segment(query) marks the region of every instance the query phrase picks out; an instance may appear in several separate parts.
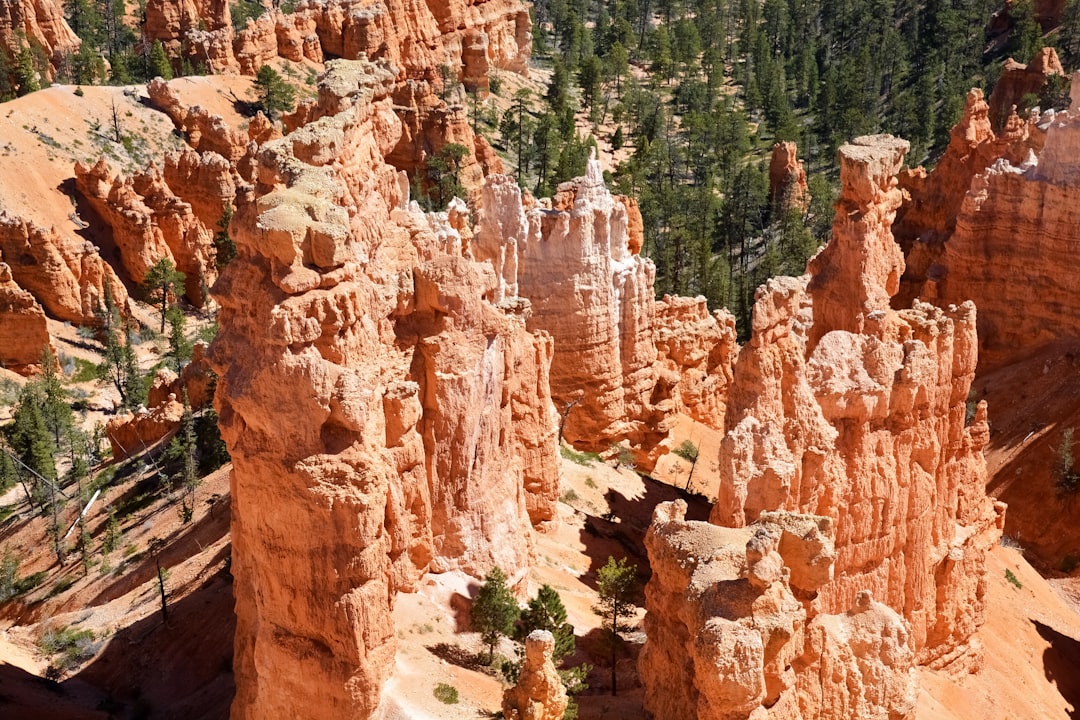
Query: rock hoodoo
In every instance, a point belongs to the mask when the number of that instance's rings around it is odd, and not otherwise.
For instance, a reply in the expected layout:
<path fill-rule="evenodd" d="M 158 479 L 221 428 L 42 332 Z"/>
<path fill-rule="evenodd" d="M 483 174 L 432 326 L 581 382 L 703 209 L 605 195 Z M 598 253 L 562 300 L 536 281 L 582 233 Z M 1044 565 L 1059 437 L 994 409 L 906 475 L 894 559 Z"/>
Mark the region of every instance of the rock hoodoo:
<path fill-rule="evenodd" d="M 518 678 L 517 684 L 504 692 L 502 706 L 504 719 L 509 720 L 561 720 L 568 704 L 568 696 L 552 660 L 555 643 L 553 635 L 545 630 L 535 630 L 526 638 L 524 659 Z"/>
<path fill-rule="evenodd" d="M 393 664 L 395 639 L 390 611 L 395 591 L 412 589 L 424 571 L 459 569 L 480 577 L 496 565 L 517 579 L 531 561 L 531 524 L 552 518 L 558 491 L 554 411 L 548 393 L 547 373 L 553 351 L 550 336 L 525 329 L 530 303 L 515 297 L 496 302 L 497 278 L 491 266 L 462 256 L 462 239 L 445 214 L 425 215 L 409 202 L 407 177 L 385 161 L 405 131 L 393 108 L 394 75 L 382 64 L 333 60 L 321 85 L 319 104 L 340 109 L 259 148 L 255 185 L 239 190 L 233 232 L 240 255 L 227 266 L 215 289 L 221 305 L 221 330 L 210 354 L 221 376 L 216 397 L 223 433 L 232 455 L 233 545 L 237 620 L 234 717 L 370 717 L 378 703 L 380 689 Z"/>
<path fill-rule="evenodd" d="M 703 422 L 720 426 L 736 348 L 734 318 L 726 311 L 709 312 L 703 298 L 668 297 L 654 301 L 654 265 L 639 254 L 641 220 L 635 202 L 609 194 L 598 161 L 590 160 L 586 176 L 561 185 L 551 204 L 526 207 L 516 184 L 507 176 L 489 175 L 482 192 L 480 221 L 470 248 L 476 258 L 490 262 L 499 280 L 496 297 L 516 294 L 529 299 L 533 308 L 528 328 L 547 332 L 554 340 L 551 379 L 552 395 L 562 417 L 563 438 L 585 449 L 605 450 L 614 443 L 628 440 L 642 467 L 651 467 L 677 411 Z"/>
<path fill-rule="evenodd" d="M 985 405 L 967 425 L 964 408 L 976 363 L 975 307 L 970 303 L 942 310 L 923 303 L 899 312 L 888 307 L 904 265 L 890 230 L 901 197 L 895 179 L 908 144 L 886 135 L 860 138 L 840 149 L 842 187 L 831 242 L 809 262 L 805 278 L 775 278 L 759 289 L 753 317 L 753 336 L 736 361 L 720 455 L 721 478 L 711 523 L 738 528 L 757 521 L 766 528 L 753 553 L 718 564 L 716 572 L 745 579 L 746 588 L 789 588 L 806 612 L 806 633 L 777 667 L 768 654 L 760 655 L 764 675 L 741 679 L 720 673 L 735 685 L 716 686 L 712 677 L 682 667 L 678 648 L 695 636 L 692 628 L 712 622 L 692 611 L 683 624 L 663 631 L 662 618 L 699 593 L 684 581 L 656 570 L 670 565 L 664 543 L 650 552 L 656 586 L 648 595 L 652 619 L 657 647 L 643 655 L 643 678 L 674 676 L 703 695 L 738 696 L 741 710 L 730 717 L 749 717 L 761 703 L 786 702 L 775 687 L 797 687 L 798 713 L 784 717 L 818 717 L 829 708 L 866 708 L 853 716 L 846 710 L 837 717 L 905 717 L 911 714 L 910 663 L 958 668 L 978 666 L 979 646 L 974 634 L 983 617 L 985 551 L 999 538 L 1004 509 L 985 497 Z M 767 530 L 780 513 L 797 513 L 826 519 L 815 528 L 836 546 L 831 576 L 808 588 L 800 570 L 805 552 L 784 551 L 782 534 Z M 709 668 L 739 647 L 771 647 L 758 631 L 725 626 L 715 645 L 699 642 L 692 651 Z M 869 672 L 858 656 L 870 647 L 878 658 L 888 658 L 888 681 L 859 684 L 857 673 Z M 757 613 L 752 593 L 741 612 L 720 613 L 728 622 Z M 653 712 L 662 713 L 664 692 L 647 689 Z M 652 530 L 653 537 L 684 532 L 676 511 L 670 531 Z M 845 637 L 865 639 L 844 649 Z M 785 615 L 795 628 L 798 612 Z"/>
<path fill-rule="evenodd" d="M 810 199 L 805 170 L 802 163 L 797 157 L 797 147 L 795 143 L 786 141 L 774 144 L 770 160 L 769 173 L 769 196 L 773 207 L 795 208 L 806 211 Z"/>

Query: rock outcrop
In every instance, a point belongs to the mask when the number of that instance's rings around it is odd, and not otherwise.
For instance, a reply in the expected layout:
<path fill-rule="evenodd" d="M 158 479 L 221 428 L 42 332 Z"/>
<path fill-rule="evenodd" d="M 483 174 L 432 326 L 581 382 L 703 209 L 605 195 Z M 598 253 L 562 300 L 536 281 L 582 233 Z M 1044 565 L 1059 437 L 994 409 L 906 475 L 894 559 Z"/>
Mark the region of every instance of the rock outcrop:
<path fill-rule="evenodd" d="M 234 718 L 370 716 L 376 711 L 382 682 L 392 668 L 395 640 L 390 608 L 395 591 L 413 589 L 424 571 L 462 570 L 480 578 L 495 565 L 519 579 L 532 558 L 531 524 L 551 518 L 558 492 L 554 410 L 547 392 L 552 338 L 525 329 L 530 305 L 517 297 L 495 302 L 497 278 L 490 265 L 467 259 L 452 214 L 425 215 L 409 202 L 407 177 L 385 161 L 405 132 L 394 107 L 395 74 L 383 63 L 331 61 L 316 104 L 338 108 L 257 151 L 254 187 L 239 193 L 232 229 L 238 252 L 215 286 L 221 329 L 209 355 L 220 375 L 215 401 L 232 459 L 233 559 L 237 617 Z"/>
<path fill-rule="evenodd" d="M 241 28 L 233 28 L 228 3 L 217 0 L 186 0 L 182 2 L 148 0 L 143 32 L 149 40 L 161 40 L 171 56 L 217 73 L 230 72 L 254 75 L 260 66 L 279 56 L 295 61 L 305 59 L 320 63 L 327 56 L 349 59 L 386 60 L 402 73 L 400 79 L 424 79 L 442 84 L 438 68 L 445 64 L 467 87 L 486 89 L 489 70 L 495 67 L 525 73 L 532 43 L 528 10 L 517 0 L 484 0 L 466 6 L 447 2 L 416 5 L 388 5 L 362 0 L 301 0 L 290 15 L 271 8 Z"/>
<path fill-rule="evenodd" d="M 978 660 L 970 639 L 981 618 L 984 552 L 999 536 L 1003 513 L 985 495 L 984 433 L 977 422 L 967 427 L 965 404 L 977 361 L 975 307 L 970 303 L 942 310 L 918 301 L 911 310 L 889 309 L 904 263 L 889 229 L 901 198 L 894 179 L 907 145 L 889 136 L 871 136 L 841 148 L 841 190 L 831 242 L 808 264 L 809 280 L 777 279 L 760 288 L 753 318 L 753 338 L 738 359 L 726 417 L 728 431 L 721 445 L 719 498 L 711 520 L 725 525 L 743 525 L 768 510 L 784 509 L 831 517 L 837 525 L 837 579 L 820 590 L 817 602 L 824 613 L 849 609 L 857 591 L 869 590 L 885 604 L 902 611 L 910 626 L 919 662 L 942 665 L 965 656 Z"/>
<path fill-rule="evenodd" d="M 98 326 L 103 322 L 107 297 L 111 292 L 112 302 L 125 313 L 128 299 L 127 291 L 110 266 L 101 258 L 96 247 L 87 240 L 58 233 L 55 229 L 47 230 L 23 219 L 0 212 L 0 258 L 8 264 L 14 281 L 22 288 L 30 292 L 50 315 L 58 319 L 80 325 Z"/>
<path fill-rule="evenodd" d="M 31 294 L 21 288 L 14 282 L 10 268 L 6 263 L 0 262 L 0 366 L 21 374 L 30 374 L 40 367 L 43 352 L 47 347 L 52 349 L 52 342 L 47 327 L 44 311 Z"/>
<path fill-rule="evenodd" d="M 77 162 L 75 168 L 76 188 L 110 230 L 125 270 L 134 283 L 142 283 L 148 270 L 164 258 L 171 261 L 179 271 L 185 274 L 185 295 L 197 308 L 204 304 L 204 288 L 212 284 L 217 275 L 212 230 L 202 223 L 190 205 L 175 195 L 155 167 L 130 177 L 115 175 L 103 157 L 94 166 L 87 166 Z"/>
<path fill-rule="evenodd" d="M 968 424 L 964 408 L 977 360 L 975 309 L 971 302 L 942 310 L 918 301 L 912 309 L 890 309 L 905 264 L 890 230 L 902 197 L 895 178 L 908 143 L 888 136 L 869 136 L 840 148 L 841 189 L 830 243 L 809 262 L 807 277 L 772 279 L 758 290 L 751 341 L 740 351 L 728 397 L 726 432 L 721 444 L 718 497 L 710 521 L 732 529 L 760 523 L 753 537 L 732 536 L 747 547 L 745 559 L 730 551 L 707 551 L 734 531 L 684 523 L 678 510 L 658 510 L 649 539 L 655 586 L 648 596 L 650 623 L 643 678 L 672 677 L 645 691 L 658 717 L 676 717 L 689 708 L 664 709 L 680 688 L 698 702 L 697 713 L 717 702 L 730 709 L 713 717 L 910 717 L 913 707 L 912 664 L 959 669 L 978 668 L 981 653 L 975 632 L 983 618 L 986 552 L 1000 536 L 1004 508 L 985 497 L 985 403 Z M 680 648 L 693 637 L 693 666 L 682 665 Z M 676 539 L 713 535 L 716 541 Z"/>
<path fill-rule="evenodd" d="M 934 279 L 923 287 L 923 295 L 941 304 L 973 300 L 979 307 L 980 364 L 985 370 L 1030 356 L 1036 350 L 1051 343 L 1080 338 L 1080 327 L 1074 310 L 1080 286 L 1073 273 L 1063 270 L 1071 266 L 1080 220 L 1080 209 L 1076 200 L 1080 185 L 1077 181 L 1077 154 L 1080 150 L 1080 112 L 1057 114 L 1047 126 L 1044 146 L 1036 159 L 1034 153 L 1015 165 L 1003 157 L 973 179 L 958 213 L 955 230 L 930 275 Z"/>
<path fill-rule="evenodd" d="M 805 171 L 802 163 L 797 157 L 797 147 L 795 142 L 785 142 L 774 143 L 770 160 L 769 173 L 769 196 L 773 207 L 784 210 L 795 208 L 803 211 L 807 209 L 810 200 Z"/>
<path fill-rule="evenodd" d="M 639 660 L 639 672 L 646 682 L 645 709 L 659 720 L 682 718 L 875 718 L 897 720 L 913 716 L 916 693 L 914 655 L 907 624 L 894 610 L 873 601 L 867 592 L 857 594 L 848 612 L 819 615 L 811 600 L 818 589 L 833 579 L 833 524 L 828 518 L 782 512 L 766 514 L 758 526 L 731 528 L 685 520 L 686 504 L 680 500 L 657 506 L 646 540 L 653 575 L 646 589 L 648 612 L 644 621 L 648 639 Z"/>
<path fill-rule="evenodd" d="M 503 717 L 507 720 L 561 720 L 568 704 L 568 696 L 552 660 L 555 643 L 553 635 L 545 630 L 535 630 L 525 639 L 525 655 L 516 685 L 505 690 L 502 703 Z"/>
<path fill-rule="evenodd" d="M 995 128 L 1004 128 L 1011 107 L 1019 106 L 1026 95 L 1039 95 L 1047 84 L 1049 78 L 1053 76 L 1064 76 L 1064 70 L 1056 51 L 1051 47 L 1043 47 L 1026 65 L 1010 58 L 1005 62 L 998 80 L 989 99 L 989 118 Z"/>
<path fill-rule="evenodd" d="M 150 102 L 157 108 L 169 116 L 178 130 L 184 135 L 189 147 L 202 154 L 212 153 L 225 159 L 235 166 L 247 154 L 249 143 L 254 142 L 259 144 L 281 136 L 279 132 L 260 111 L 250 122 L 246 131 L 231 127 L 221 116 L 213 114 L 208 110 L 199 106 L 185 106 L 176 95 L 169 83 L 160 78 L 156 78 L 147 83 L 147 91 Z"/>
<path fill-rule="evenodd" d="M 104 430 L 112 451 L 112 456 L 116 461 L 144 453 L 155 445 L 173 436 L 180 426 L 184 411 L 184 406 L 174 394 L 170 394 L 165 401 L 151 408 L 140 407 L 133 413 L 123 413 L 109 420 Z"/>
<path fill-rule="evenodd" d="M 303 0 L 290 15 L 273 8 L 233 32 L 227 2 L 167 2 L 155 0 L 147 4 L 146 37 L 162 40 L 174 57 L 184 57 L 196 65 L 208 65 L 215 72 L 240 72 L 250 75 L 277 56 L 321 62 L 324 56 L 384 62 L 394 78 L 394 106 L 402 124 L 397 145 L 386 158 L 393 166 L 415 174 L 448 143 L 459 143 L 469 150 L 459 169 L 459 180 L 464 188 L 475 192 L 486 174 L 501 171 L 501 162 L 484 140 L 471 131 L 464 95 L 457 86 L 459 80 L 469 90 L 486 91 L 489 70 L 496 67 L 526 74 L 532 39 L 528 11 L 519 0 L 483 0 L 467 6 L 444 2 L 427 5 L 386 5 L 365 0 Z M 167 110 L 197 150 L 211 150 L 229 158 L 227 147 L 240 147 L 222 126 L 207 127 L 206 112 L 198 109 L 187 112 L 165 97 L 166 84 L 159 80 L 151 83 L 150 100 Z M 285 120 L 286 128 L 302 124 L 295 118 Z M 302 107 L 303 123 L 313 119 Z"/>
<path fill-rule="evenodd" d="M 893 307 L 907 307 L 917 295 L 932 300 L 935 296 L 936 265 L 940 262 L 946 243 L 954 232 L 961 206 L 975 176 L 1002 157 L 1015 164 L 1021 163 L 1030 151 L 1040 149 L 1045 139 L 1045 126 L 1036 114 L 1021 119 L 1012 108 L 1001 132 L 996 134 L 991 126 L 988 106 L 980 89 L 971 89 L 966 98 L 964 114 L 958 124 L 952 128 L 948 147 L 932 173 L 928 173 L 921 167 L 902 171 L 897 178 L 906 200 L 897 213 L 894 236 L 904 251 L 906 265 L 900 291 L 894 298 Z"/>

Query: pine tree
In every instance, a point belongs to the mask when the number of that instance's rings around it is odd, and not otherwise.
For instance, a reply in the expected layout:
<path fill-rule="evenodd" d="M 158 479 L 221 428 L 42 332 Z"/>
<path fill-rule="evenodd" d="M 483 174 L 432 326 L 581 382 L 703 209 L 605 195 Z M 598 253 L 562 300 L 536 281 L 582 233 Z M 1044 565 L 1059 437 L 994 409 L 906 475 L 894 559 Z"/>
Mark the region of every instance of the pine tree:
<path fill-rule="evenodd" d="M 43 351 L 41 360 L 42 374 L 35 382 L 40 388 L 42 395 L 42 414 L 46 425 L 53 437 L 53 445 L 59 447 L 62 436 L 72 428 L 75 419 L 67 400 L 67 393 L 63 386 L 57 370 L 57 360 L 50 347 L 46 346 Z"/>
<path fill-rule="evenodd" d="M 179 373 L 192 356 L 192 342 L 187 338 L 185 330 L 186 320 L 184 313 L 178 306 L 171 306 L 166 313 L 169 325 L 169 348 L 167 356 L 173 369 Z"/>
<path fill-rule="evenodd" d="M 628 565 L 625 557 L 616 562 L 610 555 L 607 562 L 597 573 L 598 603 L 593 607 L 593 611 L 603 618 L 603 626 L 611 648 L 611 696 L 617 695 L 617 677 L 616 670 L 621 633 L 630 629 L 623 619 L 630 614 L 639 592 L 636 565 Z"/>
<path fill-rule="evenodd" d="M 16 58 L 16 63 L 14 72 L 18 95 L 22 96 L 40 89 L 37 70 L 35 66 L 33 53 L 29 45 L 22 45 Z"/>
<path fill-rule="evenodd" d="M 156 40 L 152 45 L 147 58 L 148 70 L 148 74 L 151 78 L 156 77 L 160 77 L 167 81 L 173 79 L 173 72 L 171 64 L 163 46 L 160 40 Z"/>
<path fill-rule="evenodd" d="M 111 383 L 120 395 L 122 407 L 133 409 L 146 401 L 146 388 L 143 382 L 130 334 L 122 328 L 105 328 L 105 348 L 103 361 L 99 366 L 100 375 Z"/>
<path fill-rule="evenodd" d="M 213 240 L 215 251 L 215 265 L 219 272 L 237 255 L 237 248 L 229 233 L 229 228 L 234 212 L 232 205 L 228 202 L 224 208 L 222 217 L 217 224 L 218 230 L 215 234 Z"/>
<path fill-rule="evenodd" d="M 507 584 L 507 579 L 501 568 L 495 567 L 486 577 L 473 603 L 471 613 L 472 627 L 481 634 L 482 641 L 489 646 L 489 662 L 494 660 L 494 649 L 500 638 L 511 634 L 515 623 L 521 612 L 514 597 Z"/>
<path fill-rule="evenodd" d="M 256 105 L 268 118 L 273 119 L 282 112 L 291 110 L 295 102 L 295 92 L 292 86 L 285 81 L 278 72 L 268 65 L 264 65 L 258 71 L 253 85 L 256 92 Z"/>
<path fill-rule="evenodd" d="M 468 148 L 458 143 L 447 143 L 427 163 L 427 172 L 429 185 L 434 196 L 435 206 L 440 209 L 445 208 L 452 198 L 463 196 L 465 192 L 459 181 L 459 175 L 461 162 L 469 153 Z"/>
<path fill-rule="evenodd" d="M 173 294 L 177 295 L 181 294 L 186 275 L 176 270 L 173 261 L 167 258 L 162 258 L 147 271 L 143 281 L 142 286 L 148 297 L 160 293 L 160 301 L 161 323 L 160 332 L 164 335 L 169 305 L 169 296 Z"/>

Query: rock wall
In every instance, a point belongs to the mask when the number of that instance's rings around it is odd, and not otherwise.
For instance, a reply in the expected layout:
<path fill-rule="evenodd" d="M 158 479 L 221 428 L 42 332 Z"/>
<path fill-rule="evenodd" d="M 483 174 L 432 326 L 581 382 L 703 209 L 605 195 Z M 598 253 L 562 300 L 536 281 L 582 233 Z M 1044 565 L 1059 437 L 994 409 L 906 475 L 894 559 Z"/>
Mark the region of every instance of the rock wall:
<path fill-rule="evenodd" d="M 975 308 L 970 302 L 943 310 L 919 302 L 910 310 L 890 310 L 889 299 L 896 292 L 904 261 L 889 231 L 900 197 L 895 178 L 907 145 L 888 136 L 871 136 L 841 148 L 841 190 L 831 242 L 808 264 L 809 282 L 787 279 L 770 281 L 760 293 L 753 320 L 753 339 L 740 355 L 729 400 L 726 436 L 722 444 L 719 498 L 711 516 L 715 523 L 741 525 L 772 509 L 796 510 L 833 518 L 837 524 L 837 579 L 820 592 L 818 601 L 826 613 L 847 609 L 858 591 L 866 589 L 891 607 L 904 610 L 921 663 L 944 661 L 963 651 L 981 615 L 982 558 L 986 547 L 995 542 L 1002 515 L 984 495 L 985 467 L 981 452 L 987 434 L 978 417 L 966 426 L 965 406 L 977 359 Z"/>
<path fill-rule="evenodd" d="M 393 107 L 394 73 L 384 65 L 333 60 L 321 85 L 319 105 L 340 109 L 259 148 L 254 186 L 239 189 L 232 229 L 239 253 L 213 289 L 223 309 L 211 357 L 220 375 L 215 401 L 233 460 L 233 567 L 237 615 L 234 718 L 372 716 L 393 661 L 395 639 L 390 610 L 395 591 L 413 589 L 423 571 L 461 570 L 480 577 L 497 564 L 516 580 L 532 560 L 531 524 L 552 517 L 558 491 L 554 412 L 546 387 L 553 340 L 525 328 L 530 305 L 519 298 L 496 303 L 497 278 L 490 265 L 462 257 L 463 240 L 446 213 L 425 216 L 409 203 L 407 177 L 386 162 L 404 130 Z"/>
<path fill-rule="evenodd" d="M 0 212 L 0 258 L 8 264 L 15 283 L 32 294 L 48 313 L 58 319 L 76 324 L 96 326 L 101 324 L 106 303 L 107 288 L 115 304 L 122 312 L 126 310 L 128 297 L 126 289 L 92 243 L 84 239 L 59 234 L 55 229 L 47 230 L 23 219 Z"/>
<path fill-rule="evenodd" d="M 52 341 L 47 329 L 44 311 L 31 294 L 21 288 L 14 282 L 10 268 L 6 263 L 0 263 L 0 366 L 21 374 L 29 374 L 40 368 L 43 351 L 47 347 L 52 348 Z"/>
<path fill-rule="evenodd" d="M 1015 165 L 1003 157 L 974 178 L 959 210 L 955 229 L 932 273 L 937 281 L 924 287 L 924 295 L 941 304 L 972 300 L 979 306 L 980 368 L 988 370 L 1029 356 L 1039 348 L 1059 341 L 1080 339 L 1080 326 L 1074 310 L 1080 282 L 1070 270 L 1080 221 L 1077 170 L 1080 147 L 1080 112 L 1059 114 L 1049 123 L 1042 152 Z"/>

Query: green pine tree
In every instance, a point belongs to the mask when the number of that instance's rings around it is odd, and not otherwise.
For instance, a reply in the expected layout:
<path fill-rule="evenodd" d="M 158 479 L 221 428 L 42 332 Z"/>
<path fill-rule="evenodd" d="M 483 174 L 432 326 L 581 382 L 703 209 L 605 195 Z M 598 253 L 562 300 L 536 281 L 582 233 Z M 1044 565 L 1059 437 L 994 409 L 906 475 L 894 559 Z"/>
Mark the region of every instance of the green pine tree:
<path fill-rule="evenodd" d="M 256 95 L 256 107 L 272 120 L 283 112 L 290 111 L 295 103 L 295 92 L 292 86 L 284 80 L 278 72 L 268 65 L 264 65 L 258 70 L 254 84 Z"/>
<path fill-rule="evenodd" d="M 597 573 L 598 602 L 592 610 L 603 619 L 603 627 L 611 649 L 611 696 L 617 695 L 617 681 L 616 668 L 622 632 L 628 631 L 630 627 L 625 623 L 625 618 L 631 614 L 639 592 L 636 565 L 628 565 L 625 557 L 616 562 L 610 555 L 607 562 Z"/>
<path fill-rule="evenodd" d="M 147 271 L 143 281 L 142 286 L 148 297 L 160 295 L 160 303 L 161 323 L 160 332 L 164 335 L 166 324 L 170 295 L 180 295 L 186 278 L 185 274 L 176 270 L 173 261 L 167 258 L 162 258 Z"/>
<path fill-rule="evenodd" d="M 516 600 L 507 584 L 507 579 L 501 568 L 495 567 L 486 577 L 473 603 L 471 612 L 472 628 L 480 633 L 483 641 L 489 648 L 489 663 L 494 659 L 494 648 L 501 637 L 510 636 L 520 613 Z"/>

